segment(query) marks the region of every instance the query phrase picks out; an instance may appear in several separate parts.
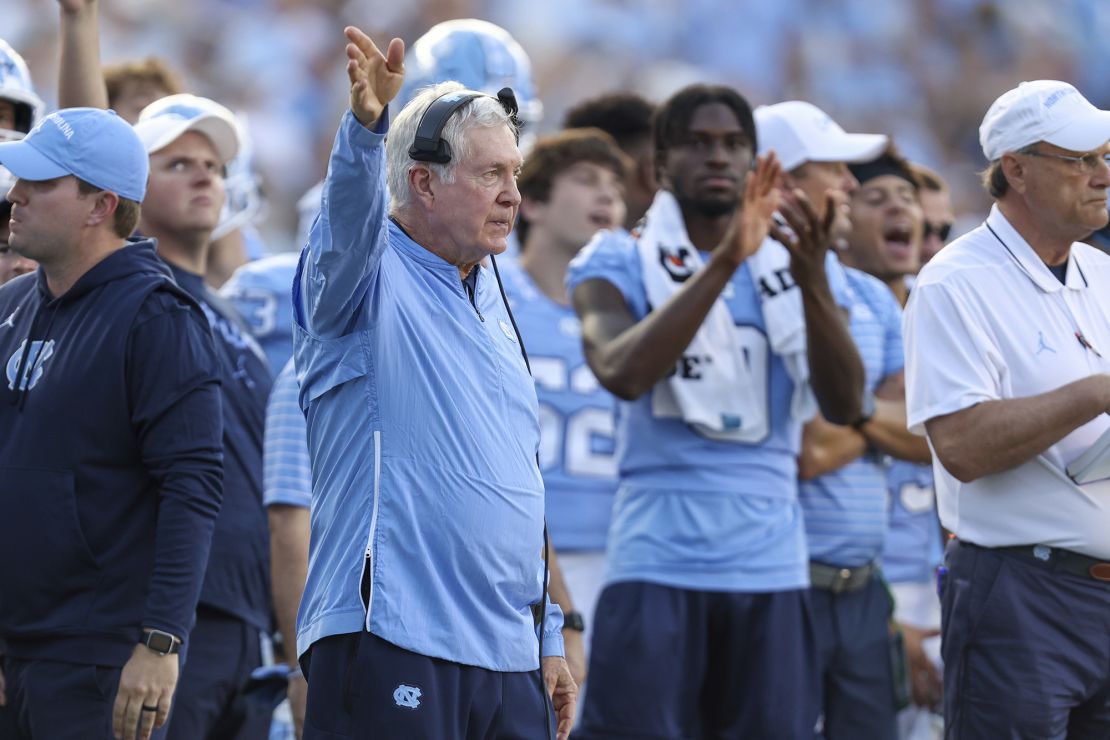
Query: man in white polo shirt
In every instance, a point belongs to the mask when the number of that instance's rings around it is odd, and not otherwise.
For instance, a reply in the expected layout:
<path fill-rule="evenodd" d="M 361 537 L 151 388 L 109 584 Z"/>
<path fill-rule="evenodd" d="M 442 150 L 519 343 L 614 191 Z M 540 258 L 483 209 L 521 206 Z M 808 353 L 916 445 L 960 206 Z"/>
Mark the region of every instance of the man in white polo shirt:
<path fill-rule="evenodd" d="M 1109 112 L 1096 109 L 1071 84 L 1037 80 L 1005 93 L 988 109 L 979 137 L 990 165 L 983 179 L 996 203 L 984 224 L 947 247 L 921 272 L 905 314 L 909 425 L 927 434 L 935 453 L 935 478 L 941 521 L 958 539 L 949 546 L 942 586 L 946 738 L 1110 738 L 1110 478 L 1078 486 L 1065 471 L 1110 425 L 1110 258 L 1078 241 L 1107 223 Z"/>

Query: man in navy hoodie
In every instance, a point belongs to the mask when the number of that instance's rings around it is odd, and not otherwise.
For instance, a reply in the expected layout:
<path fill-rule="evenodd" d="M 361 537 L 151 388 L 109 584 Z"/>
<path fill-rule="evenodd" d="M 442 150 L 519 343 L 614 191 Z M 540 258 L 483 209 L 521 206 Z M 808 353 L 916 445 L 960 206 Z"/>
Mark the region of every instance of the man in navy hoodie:
<path fill-rule="evenodd" d="M 13 203 L 9 245 L 41 267 L 0 287 L 0 541 L 0 636 L 5 645 L 0 723 L 5 738 L 146 738 L 167 720 L 178 676 L 178 657 L 191 629 L 222 491 L 222 421 L 214 346 L 207 320 L 197 303 L 176 285 L 148 239 L 127 239 L 139 217 L 148 174 L 147 154 L 132 129 L 112 112 L 74 107 L 47 116 L 24 140 L 0 144 L 0 163 L 18 177 L 7 197 Z"/>
<path fill-rule="evenodd" d="M 184 93 L 160 99 L 145 108 L 134 128 L 149 154 L 150 174 L 139 231 L 157 240 L 159 255 L 167 262 L 178 284 L 200 304 L 214 333 L 223 406 L 225 466 L 223 506 L 212 541 L 211 553 L 197 610 L 197 620 L 167 736 L 171 740 L 203 740 L 207 738 L 265 740 L 269 732 L 271 708 L 244 701 L 243 690 L 255 668 L 261 665 L 260 634 L 270 627 L 269 532 L 262 497 L 262 450 L 265 407 L 273 380 L 265 356 L 236 310 L 204 283 L 212 231 L 218 222 L 224 199 L 224 169 L 240 149 L 238 122 L 230 111 L 213 101 Z"/>

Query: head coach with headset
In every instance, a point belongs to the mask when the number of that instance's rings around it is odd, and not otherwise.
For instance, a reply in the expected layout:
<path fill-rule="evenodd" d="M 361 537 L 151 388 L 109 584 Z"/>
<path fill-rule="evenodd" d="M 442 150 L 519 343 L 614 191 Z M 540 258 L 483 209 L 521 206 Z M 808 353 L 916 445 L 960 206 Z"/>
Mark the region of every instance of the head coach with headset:
<path fill-rule="evenodd" d="M 472 738 L 548 737 L 570 733 L 576 690 L 562 655 L 561 613 L 543 599 L 543 486 L 536 458 L 539 439 L 536 394 L 512 320 L 493 274 L 479 262 L 504 250 L 521 199 L 514 180 L 523 160 L 516 144 L 515 102 L 510 90 L 493 97 L 447 83 L 426 89 L 401 111 L 391 127 L 387 105 L 402 85 L 404 43 L 394 38 L 384 55 L 361 30 L 347 28 L 351 108 L 339 126 L 316 220 L 294 279 L 295 358 L 307 423 L 313 482 L 309 571 L 298 619 L 298 645 L 309 686 L 304 738 Z"/>
<path fill-rule="evenodd" d="M 1109 181 L 1110 112 L 1097 109 L 1070 84 L 1043 80 L 1025 83 L 997 98 L 980 126 L 980 143 L 990 164 L 983 178 L 995 203 L 984 224 L 942 250 L 921 272 L 905 313 L 908 419 L 911 429 L 928 435 L 932 448 L 940 520 L 956 537 L 946 552 L 947 573 L 941 582 L 946 738 L 1017 737 L 1089 739 L 1110 737 L 1110 480 L 1066 473 L 1110 424 L 1110 258 L 1079 241 L 1106 224 Z"/>

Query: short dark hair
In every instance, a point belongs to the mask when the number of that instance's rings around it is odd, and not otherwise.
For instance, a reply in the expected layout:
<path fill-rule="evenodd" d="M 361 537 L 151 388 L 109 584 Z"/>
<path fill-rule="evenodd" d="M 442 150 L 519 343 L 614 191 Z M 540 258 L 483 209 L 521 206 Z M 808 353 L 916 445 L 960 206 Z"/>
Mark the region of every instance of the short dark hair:
<path fill-rule="evenodd" d="M 137 202 L 120 196 L 114 215 L 114 233 L 121 238 L 126 238 L 132 235 L 139 222 L 141 214 L 141 205 Z M 81 195 L 94 195 L 104 191 L 104 189 L 91 184 L 79 178 L 74 178 L 77 180 L 78 190 Z"/>
<path fill-rule="evenodd" d="M 750 141 L 753 152 L 758 149 L 756 130 L 751 107 L 747 100 L 734 89 L 720 85 L 694 84 L 680 90 L 663 103 L 657 110 L 653 118 L 653 136 L 657 167 L 662 166 L 667 151 L 687 132 L 695 111 L 704 104 L 721 103 L 731 109 L 737 118 L 742 130 Z"/>
<path fill-rule="evenodd" d="M 179 78 L 161 58 L 149 56 L 140 60 L 131 60 L 104 66 L 103 72 L 110 109 L 114 106 L 129 84 L 148 84 L 165 90 L 167 95 L 180 93 L 184 90 Z"/>
<path fill-rule="evenodd" d="M 590 162 L 612 170 L 622 181 L 631 163 L 610 135 L 597 128 L 572 128 L 537 140 L 523 165 L 517 184 L 522 197 L 545 203 L 550 197 L 554 180 L 563 172 L 579 162 Z M 528 228 L 527 220 L 521 216 L 517 219 L 516 229 L 522 249 L 527 236 Z"/>
<path fill-rule="evenodd" d="M 564 117 L 563 127 L 567 129 L 576 128 L 597 128 L 610 135 L 621 149 L 628 153 L 638 145 L 651 139 L 652 127 L 652 119 L 656 107 L 643 97 L 632 92 L 613 92 L 582 101 L 570 109 Z"/>

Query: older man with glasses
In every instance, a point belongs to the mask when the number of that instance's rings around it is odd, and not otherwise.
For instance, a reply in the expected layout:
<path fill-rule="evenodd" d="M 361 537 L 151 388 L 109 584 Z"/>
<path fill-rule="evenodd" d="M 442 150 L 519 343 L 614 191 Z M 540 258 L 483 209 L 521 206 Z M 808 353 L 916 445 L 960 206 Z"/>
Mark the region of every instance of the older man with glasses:
<path fill-rule="evenodd" d="M 946 247 L 920 274 L 906 312 L 908 415 L 911 429 L 928 435 L 935 453 L 934 469 L 941 521 L 957 537 L 949 546 L 941 583 L 946 737 L 1104 738 L 1110 736 L 1110 479 L 1077 472 L 1075 462 L 1110 426 L 1110 258 L 1078 241 L 1107 223 L 1107 192 L 1110 187 L 1110 112 L 1097 109 L 1068 83 L 1036 80 L 1003 94 L 988 110 L 979 134 L 989 165 L 983 180 L 996 203 L 984 224 Z"/>

